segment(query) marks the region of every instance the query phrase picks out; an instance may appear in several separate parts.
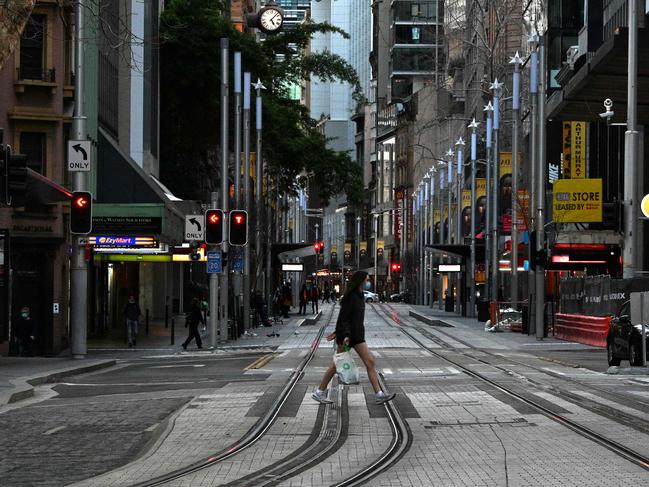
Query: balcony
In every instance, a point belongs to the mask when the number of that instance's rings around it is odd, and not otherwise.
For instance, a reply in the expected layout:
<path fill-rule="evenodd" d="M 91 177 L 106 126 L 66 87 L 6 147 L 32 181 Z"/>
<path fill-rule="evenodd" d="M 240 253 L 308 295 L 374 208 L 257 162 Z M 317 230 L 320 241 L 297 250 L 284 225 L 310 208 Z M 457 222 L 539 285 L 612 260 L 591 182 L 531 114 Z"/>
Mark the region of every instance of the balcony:
<path fill-rule="evenodd" d="M 20 67 L 16 69 L 16 80 L 14 83 L 16 93 L 24 93 L 26 86 L 43 87 L 49 88 L 51 90 L 51 94 L 55 94 L 57 85 L 56 80 L 56 74 L 55 69 L 44 70 L 26 67 Z"/>

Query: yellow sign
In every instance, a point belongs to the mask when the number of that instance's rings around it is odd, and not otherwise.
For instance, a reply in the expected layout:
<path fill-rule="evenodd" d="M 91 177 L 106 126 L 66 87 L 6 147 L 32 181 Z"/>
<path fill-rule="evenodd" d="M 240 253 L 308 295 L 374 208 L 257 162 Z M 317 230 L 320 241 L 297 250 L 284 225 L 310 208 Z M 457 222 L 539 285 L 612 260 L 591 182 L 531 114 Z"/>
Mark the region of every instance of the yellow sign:
<path fill-rule="evenodd" d="M 571 139 L 570 157 L 570 179 L 584 179 L 586 175 L 586 122 L 580 121 L 571 122 L 570 141 Z"/>
<path fill-rule="evenodd" d="M 553 187 L 553 218 L 556 223 L 577 223 L 602 222 L 602 209 L 603 205 L 602 188 L 602 179 L 561 179 L 554 182 Z"/>
<path fill-rule="evenodd" d="M 359 251 L 360 257 L 365 257 L 367 253 L 367 241 L 362 241 L 360 242 Z"/>
<path fill-rule="evenodd" d="M 501 179 L 506 175 L 512 174 L 512 152 L 501 152 L 500 154 L 499 175 Z"/>
<path fill-rule="evenodd" d="M 462 193 L 462 209 L 469 208 L 471 207 L 471 190 L 463 190 Z"/>
<path fill-rule="evenodd" d="M 480 198 L 484 196 L 486 196 L 486 179 L 484 178 L 477 178 L 476 181 L 476 201 Z"/>
<path fill-rule="evenodd" d="M 331 253 L 336 253 L 337 255 L 337 245 L 332 245 L 331 248 Z"/>
<path fill-rule="evenodd" d="M 436 224 L 440 222 L 440 211 L 439 209 L 435 209 L 434 212 L 434 224 Z"/>
<path fill-rule="evenodd" d="M 351 255 L 352 245 L 351 243 L 346 243 L 348 242 L 344 243 L 344 253 L 347 254 Z"/>
<path fill-rule="evenodd" d="M 571 126 L 572 122 L 568 121 L 564 121 L 562 124 L 562 174 L 563 178 L 570 178 L 571 176 L 570 172 L 571 168 Z"/>

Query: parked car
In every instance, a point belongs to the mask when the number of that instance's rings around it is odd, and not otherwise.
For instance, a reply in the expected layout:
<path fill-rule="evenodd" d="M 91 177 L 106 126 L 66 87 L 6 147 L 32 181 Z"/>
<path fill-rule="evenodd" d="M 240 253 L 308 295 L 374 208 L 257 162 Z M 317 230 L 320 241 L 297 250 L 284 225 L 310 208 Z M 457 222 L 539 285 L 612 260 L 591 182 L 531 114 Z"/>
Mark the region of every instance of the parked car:
<path fill-rule="evenodd" d="M 410 303 L 410 295 L 409 291 L 401 291 L 403 292 L 392 294 L 390 296 L 390 301 L 393 302 L 399 302 Z"/>
<path fill-rule="evenodd" d="M 630 313 L 630 301 L 626 301 L 621 307 L 617 315 L 611 319 L 607 340 L 607 350 L 608 364 L 611 366 L 616 366 L 620 364 L 621 360 L 629 360 L 631 366 L 635 366 L 642 365 L 642 324 L 632 324 Z M 647 348 L 649 351 L 649 342 L 647 342 Z M 647 333 L 644 338 L 647 340 Z"/>
<path fill-rule="evenodd" d="M 371 303 L 375 302 L 379 302 L 379 298 L 378 294 L 372 292 L 367 290 L 363 291 L 365 302 Z"/>

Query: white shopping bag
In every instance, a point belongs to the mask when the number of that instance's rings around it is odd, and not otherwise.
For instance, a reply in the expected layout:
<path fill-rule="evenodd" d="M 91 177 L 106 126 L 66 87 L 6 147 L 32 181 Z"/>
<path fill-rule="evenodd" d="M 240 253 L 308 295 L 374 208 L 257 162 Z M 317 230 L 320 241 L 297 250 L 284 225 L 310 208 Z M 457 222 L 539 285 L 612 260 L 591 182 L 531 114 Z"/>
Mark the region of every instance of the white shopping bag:
<path fill-rule="evenodd" d="M 342 351 L 344 352 L 334 354 L 334 362 L 339 381 L 344 384 L 350 385 L 359 383 L 359 371 L 351 355 L 351 351 Z"/>

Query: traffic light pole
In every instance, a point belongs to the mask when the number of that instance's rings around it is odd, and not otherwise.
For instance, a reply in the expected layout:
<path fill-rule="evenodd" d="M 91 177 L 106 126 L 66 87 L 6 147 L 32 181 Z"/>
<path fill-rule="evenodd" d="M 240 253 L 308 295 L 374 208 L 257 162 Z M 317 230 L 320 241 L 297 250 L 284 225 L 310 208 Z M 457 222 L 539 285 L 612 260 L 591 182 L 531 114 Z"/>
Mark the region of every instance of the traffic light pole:
<path fill-rule="evenodd" d="M 258 79 L 256 87 L 256 127 L 256 162 L 255 169 L 256 173 L 255 178 L 256 187 L 255 194 L 256 211 L 255 226 L 256 239 L 255 243 L 256 261 L 256 275 L 255 290 L 260 293 L 264 285 L 264 281 L 263 274 L 265 270 L 263 266 L 262 222 L 265 218 L 267 208 L 262 204 L 263 192 L 263 188 L 262 179 L 265 173 L 264 165 L 264 159 L 262 153 L 262 119 L 263 107 L 261 95 L 261 90 L 263 86 Z M 265 293 L 267 303 L 270 303 L 269 298 L 269 292 L 267 289 Z M 266 228 L 270 228 L 269 224 Z"/>
<path fill-rule="evenodd" d="M 221 87 L 220 91 L 221 99 L 221 186 L 222 209 L 226 215 L 229 208 L 228 165 L 229 151 L 228 137 L 229 123 L 229 39 L 225 38 L 221 38 L 220 42 L 221 52 Z M 221 285 L 220 294 L 220 325 L 219 327 L 220 341 L 225 342 L 228 338 L 228 321 L 229 265 L 227 259 L 224 257 L 222 261 Z M 228 248 L 227 238 L 224 238 L 222 246 L 223 256 L 227 256 Z M 224 218 L 223 225 L 223 232 L 224 236 L 229 235 L 228 230 L 228 218 Z"/>
<path fill-rule="evenodd" d="M 536 250 L 538 255 L 544 253 L 545 231 L 545 209 L 546 165 L 546 138 L 545 115 L 546 91 L 546 60 L 544 40 L 542 35 L 539 40 L 539 81 L 537 118 L 538 136 L 536 141 L 538 145 L 538 166 L 535 174 L 537 186 L 535 195 L 537 199 L 536 208 Z M 537 264 L 535 272 L 535 313 L 536 335 L 537 340 L 542 340 L 545 335 L 545 316 L 544 312 L 545 298 L 545 259 L 537 259 Z"/>
<path fill-rule="evenodd" d="M 246 211 L 251 212 L 250 177 L 250 164 L 251 160 L 250 151 L 250 136 L 251 82 L 251 72 L 244 72 L 244 90 L 243 112 L 244 124 L 243 128 L 244 154 L 244 196 L 245 200 L 244 207 Z M 250 329 L 250 245 L 246 244 L 243 249 L 244 255 L 243 284 L 243 321 L 245 330 Z M 255 163 L 258 164 L 258 158 Z"/>
<path fill-rule="evenodd" d="M 85 359 L 87 352 L 87 264 L 85 260 L 85 246 L 80 243 L 81 236 L 71 235 L 72 250 L 70 274 L 70 319 L 71 351 L 73 359 Z M 79 0 L 75 5 L 75 92 L 74 109 L 71 134 L 72 140 L 86 140 L 86 119 L 84 115 L 84 42 L 84 16 L 86 6 Z M 74 191 L 84 191 L 86 183 L 85 172 L 74 172 L 72 176 L 73 186 Z"/>
<path fill-rule="evenodd" d="M 242 133 L 242 75 L 241 52 L 234 52 L 234 84 L 233 88 L 234 96 L 234 108 L 235 112 L 234 117 L 234 157 L 234 204 L 233 209 L 237 209 L 241 208 L 241 179 L 240 175 L 241 171 Z M 245 297 L 242 297 L 242 276 L 237 272 L 232 275 L 233 284 L 234 306 L 235 306 L 234 313 L 235 323 L 238 322 L 240 306 Z M 240 249 L 236 249 L 238 254 Z"/>
<path fill-rule="evenodd" d="M 518 286 L 518 244 L 519 240 L 518 229 L 518 199 L 519 157 L 519 138 L 520 116 L 520 66 L 522 62 L 519 56 L 518 51 L 509 64 L 514 64 L 512 109 L 513 115 L 512 154 L 512 174 L 511 229 L 511 243 L 512 247 L 511 252 L 510 266 L 511 272 L 511 296 L 512 306 L 519 301 Z"/>
<path fill-rule="evenodd" d="M 218 313 L 219 308 L 218 304 L 219 294 L 219 274 L 215 273 L 209 273 L 209 298 L 210 322 L 210 348 L 215 349 L 217 342 L 217 335 L 218 329 L 217 322 L 219 314 Z M 211 208 L 215 208 L 218 207 L 218 192 L 211 192 Z M 221 220 L 224 221 L 225 217 Z"/>

